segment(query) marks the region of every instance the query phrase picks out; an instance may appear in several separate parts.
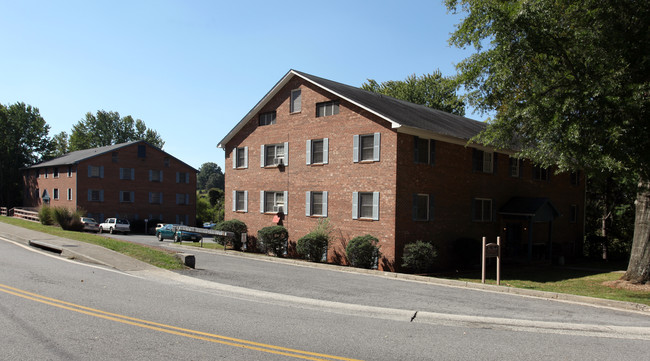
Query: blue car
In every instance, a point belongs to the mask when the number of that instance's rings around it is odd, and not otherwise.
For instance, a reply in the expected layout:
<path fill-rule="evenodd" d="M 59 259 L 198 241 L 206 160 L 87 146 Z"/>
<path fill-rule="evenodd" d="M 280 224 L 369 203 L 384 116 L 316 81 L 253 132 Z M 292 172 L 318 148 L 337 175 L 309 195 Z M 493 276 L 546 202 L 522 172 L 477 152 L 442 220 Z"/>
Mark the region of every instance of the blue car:
<path fill-rule="evenodd" d="M 163 239 L 171 239 L 175 242 L 183 241 L 187 241 L 198 242 L 202 240 L 202 235 L 194 232 L 184 231 L 177 230 L 175 233 L 173 227 L 178 226 L 173 224 L 167 224 L 156 231 L 156 236 L 159 241 L 163 241 Z"/>

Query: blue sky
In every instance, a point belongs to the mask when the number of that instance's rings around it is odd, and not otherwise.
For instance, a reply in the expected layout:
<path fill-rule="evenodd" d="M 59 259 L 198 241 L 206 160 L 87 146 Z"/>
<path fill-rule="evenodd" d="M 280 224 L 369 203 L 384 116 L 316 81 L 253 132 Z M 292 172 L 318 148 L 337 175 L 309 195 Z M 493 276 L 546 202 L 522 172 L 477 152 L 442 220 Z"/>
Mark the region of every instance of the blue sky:
<path fill-rule="evenodd" d="M 224 169 L 224 151 L 216 147 L 219 142 L 288 70 L 294 69 L 358 87 L 369 78 L 379 81 L 400 80 L 411 74 L 421 75 L 440 69 L 444 75 L 455 75 L 455 65 L 472 52 L 448 46 L 448 37 L 461 18 L 448 13 L 441 1 L 353 1 L 303 2 L 257 1 L 118 1 L 20 1 L 0 0 L 0 32 L 2 39 L 0 102 L 5 105 L 22 102 L 39 108 L 41 114 L 51 127 L 50 137 L 62 131 L 67 132 L 89 112 L 95 113 L 99 110 L 116 111 L 122 116 L 131 115 L 159 133 L 165 142 L 164 150 L 198 169 L 204 162 L 215 162 Z M 468 112 L 466 116 L 483 121 L 480 115 Z"/>

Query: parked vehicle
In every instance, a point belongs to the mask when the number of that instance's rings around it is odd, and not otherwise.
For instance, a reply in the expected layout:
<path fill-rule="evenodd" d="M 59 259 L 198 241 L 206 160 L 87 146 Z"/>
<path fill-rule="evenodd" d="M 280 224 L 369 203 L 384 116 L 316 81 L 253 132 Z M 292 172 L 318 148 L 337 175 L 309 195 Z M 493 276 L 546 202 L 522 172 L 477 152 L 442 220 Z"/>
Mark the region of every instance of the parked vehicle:
<path fill-rule="evenodd" d="M 125 219 L 113 218 L 109 218 L 99 225 L 99 233 L 107 231 L 112 234 L 116 232 L 120 232 L 127 235 L 130 231 L 130 225 L 129 221 Z"/>
<path fill-rule="evenodd" d="M 159 241 L 163 241 L 163 239 L 172 239 L 176 242 L 183 241 L 187 241 L 198 242 L 202 240 L 202 235 L 194 232 L 185 231 L 177 230 L 175 233 L 173 228 L 179 225 L 167 224 L 161 228 L 156 231 L 156 236 Z"/>
<path fill-rule="evenodd" d="M 83 224 L 83 230 L 85 231 L 98 232 L 99 230 L 99 226 L 97 222 L 94 218 L 86 217 L 80 217 L 80 219 Z"/>
<path fill-rule="evenodd" d="M 165 224 L 163 223 L 157 223 L 155 229 L 155 231 L 157 231 L 165 226 Z"/>

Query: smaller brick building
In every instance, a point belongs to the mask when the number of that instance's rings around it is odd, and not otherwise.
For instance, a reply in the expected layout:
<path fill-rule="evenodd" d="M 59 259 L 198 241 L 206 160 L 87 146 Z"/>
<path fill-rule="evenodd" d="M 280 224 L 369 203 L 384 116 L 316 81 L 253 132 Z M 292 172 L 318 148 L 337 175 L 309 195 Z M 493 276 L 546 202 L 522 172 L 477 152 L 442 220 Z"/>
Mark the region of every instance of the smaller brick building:
<path fill-rule="evenodd" d="M 514 158 L 515 151 L 497 150 L 468 141 L 486 127 L 484 123 L 400 100 L 297 71 L 291 69 L 218 144 L 226 153 L 225 193 L 226 201 L 225 219 L 240 219 L 246 223 L 252 236 L 260 229 L 273 224 L 274 216 L 281 210 L 285 215 L 284 222 L 293 243 L 314 229 L 319 219 L 327 217 L 335 230 L 336 239 L 328 251 L 328 261 L 345 263 L 345 242 L 356 236 L 371 234 L 379 239 L 382 258 L 378 267 L 385 270 L 399 269 L 404 246 L 417 240 L 432 241 L 439 249 L 441 266 L 452 265 L 456 256 L 473 253 L 464 248 L 485 236 L 493 243 L 498 235 L 503 239 L 505 256 L 512 259 L 548 259 L 579 254 L 582 242 L 585 189 L 584 177 L 577 173 L 556 174 L 553 170 L 539 167 L 526 160 Z"/>
<path fill-rule="evenodd" d="M 172 223 L 196 225 L 196 169 L 190 166 L 158 148 L 144 141 L 131 142 L 72 152 L 57 158 L 28 167 L 22 170 L 24 186 L 24 207 L 38 207 L 44 204 L 66 207 L 72 210 L 83 209 L 90 216 L 101 222 L 106 218 L 113 217 L 127 218 L 131 221 L 149 219 Z"/>

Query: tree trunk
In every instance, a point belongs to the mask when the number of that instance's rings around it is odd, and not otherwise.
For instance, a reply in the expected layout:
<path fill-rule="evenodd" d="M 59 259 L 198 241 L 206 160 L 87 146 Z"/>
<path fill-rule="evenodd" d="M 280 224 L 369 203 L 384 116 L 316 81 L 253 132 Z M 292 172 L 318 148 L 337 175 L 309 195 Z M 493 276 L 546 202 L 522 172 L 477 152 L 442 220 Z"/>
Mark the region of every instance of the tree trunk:
<path fill-rule="evenodd" d="M 635 283 L 650 283 L 650 181 L 643 179 L 639 182 L 639 187 L 637 195 L 634 233 L 632 246 L 628 268 L 622 279 Z"/>

